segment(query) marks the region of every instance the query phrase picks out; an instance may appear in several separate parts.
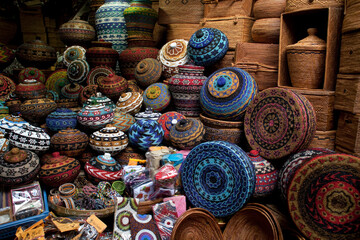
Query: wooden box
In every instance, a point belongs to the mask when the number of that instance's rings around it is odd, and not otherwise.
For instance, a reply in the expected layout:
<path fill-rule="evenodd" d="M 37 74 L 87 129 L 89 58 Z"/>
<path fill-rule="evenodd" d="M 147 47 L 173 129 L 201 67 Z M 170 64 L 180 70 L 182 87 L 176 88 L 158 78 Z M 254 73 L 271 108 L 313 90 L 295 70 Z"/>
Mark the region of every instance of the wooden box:
<path fill-rule="evenodd" d="M 343 34 L 342 37 L 340 53 L 340 62 L 339 73 L 350 74 L 359 74 L 360 72 L 360 30 Z"/>
<path fill-rule="evenodd" d="M 342 20 L 343 14 L 343 8 L 330 7 L 328 8 L 320 8 L 296 11 L 282 14 L 281 19 L 279 49 L 279 65 L 278 86 L 291 86 L 291 83 L 288 68 L 286 51 L 286 47 L 299 41 L 307 36 L 307 28 L 314 27 L 319 30 L 318 35 L 321 38 L 326 41 L 326 49 L 325 68 L 324 81 L 322 89 L 333 91 L 335 90 L 336 77 L 339 63 L 339 52 Z"/>
<path fill-rule="evenodd" d="M 204 18 L 225 17 L 240 15 L 251 16 L 253 5 L 253 0 L 204 0 Z"/>
<path fill-rule="evenodd" d="M 352 113 L 359 114 L 360 112 L 360 75 L 340 74 L 338 74 L 337 85 L 336 83 L 335 99 L 335 103 L 334 108 L 337 110 L 347 111 Z"/>
<path fill-rule="evenodd" d="M 203 17 L 204 7 L 202 0 L 159 0 L 159 10 L 158 23 L 161 24 L 186 23 L 194 23 L 198 24 Z"/>
<path fill-rule="evenodd" d="M 317 131 L 326 131 L 334 129 L 334 109 L 335 91 L 318 90 L 304 89 L 299 89 L 291 88 L 291 89 L 305 96 L 310 102 L 313 106 L 316 113 Z"/>
<path fill-rule="evenodd" d="M 331 130 L 329 131 L 316 131 L 314 138 L 308 148 L 326 148 L 331 150 L 335 150 L 335 144 L 336 130 Z"/>
<path fill-rule="evenodd" d="M 278 62 L 279 44 L 248 43 L 238 43 L 236 46 L 234 61 L 234 66 L 242 69 L 250 73 L 253 77 L 257 83 L 259 90 L 263 90 L 267 88 L 275 87 L 277 86 L 278 72 Z"/>
<path fill-rule="evenodd" d="M 336 146 L 339 146 L 352 152 L 356 152 L 360 153 L 360 115 L 342 111 L 339 116 L 336 137 Z"/>
<path fill-rule="evenodd" d="M 254 22 L 254 18 L 246 16 L 232 16 L 230 17 L 208 18 L 203 18 L 200 23 L 200 28 L 215 28 L 223 32 L 227 37 L 229 41 L 229 50 L 235 50 L 236 44 L 239 42 L 252 42 L 251 31 Z"/>

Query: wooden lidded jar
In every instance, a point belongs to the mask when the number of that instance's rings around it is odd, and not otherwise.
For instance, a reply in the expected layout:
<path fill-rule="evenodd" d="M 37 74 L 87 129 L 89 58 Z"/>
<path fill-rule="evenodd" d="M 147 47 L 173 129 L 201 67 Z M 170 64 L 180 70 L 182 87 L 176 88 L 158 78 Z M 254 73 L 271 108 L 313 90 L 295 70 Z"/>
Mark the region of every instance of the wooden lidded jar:
<path fill-rule="evenodd" d="M 316 36 L 317 30 L 316 28 L 309 28 L 307 31 L 309 36 L 299 41 L 295 44 L 289 45 L 286 47 L 290 78 L 293 87 L 315 89 L 322 88 L 323 84 L 325 65 L 326 45 L 325 41 Z"/>

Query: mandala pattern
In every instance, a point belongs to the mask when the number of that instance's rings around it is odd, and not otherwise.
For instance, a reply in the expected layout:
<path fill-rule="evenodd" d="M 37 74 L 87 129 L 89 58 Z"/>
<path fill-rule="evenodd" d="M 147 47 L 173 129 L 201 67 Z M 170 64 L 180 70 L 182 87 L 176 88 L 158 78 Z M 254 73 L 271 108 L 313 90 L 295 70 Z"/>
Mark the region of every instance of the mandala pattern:
<path fill-rule="evenodd" d="M 316 128 L 316 123 L 315 112 L 312 106 L 306 98 L 288 89 L 274 88 L 270 88 L 261 92 L 252 102 L 247 109 L 244 122 L 245 135 L 252 149 L 256 149 L 265 159 L 278 159 L 289 155 L 299 150 L 307 147 L 314 136 Z"/>
<path fill-rule="evenodd" d="M 309 239 L 360 239 L 360 234 L 359 228 L 360 226 L 359 218 L 360 214 L 360 194 L 359 190 L 360 180 L 360 158 L 344 154 L 329 154 L 327 155 L 317 156 L 302 165 L 296 172 L 289 186 L 288 195 L 288 206 L 292 219 L 300 231 Z"/>
<path fill-rule="evenodd" d="M 334 153 L 333 151 L 326 149 L 316 148 L 318 149 L 309 149 L 303 150 L 291 155 L 283 165 L 280 171 L 279 176 L 279 184 L 278 184 L 280 191 L 282 199 L 285 201 L 287 196 L 288 186 L 293 178 L 294 175 L 298 168 L 299 168 L 305 163 L 312 159 L 314 157 L 318 155 L 320 155 Z"/>
<path fill-rule="evenodd" d="M 185 194 L 193 206 L 203 208 L 209 211 L 217 217 L 222 217 L 229 216 L 235 213 L 247 202 L 254 192 L 256 181 L 255 169 L 246 153 L 238 146 L 227 142 L 219 141 L 214 141 L 201 144 L 192 149 L 182 165 L 181 178 Z"/>
<path fill-rule="evenodd" d="M 138 204 L 139 204 L 138 199 L 130 198 L 117 197 L 117 200 L 114 223 L 114 235 L 113 239 L 116 240 L 120 240 L 131 239 L 130 222 L 131 217 L 136 214 L 137 214 Z"/>
<path fill-rule="evenodd" d="M 159 236 L 157 227 L 154 220 L 153 221 L 152 215 L 144 214 L 145 215 L 135 214 L 130 218 L 131 235 L 133 240 L 146 240 L 144 239 L 151 240 L 156 240 L 160 239 Z"/>
<path fill-rule="evenodd" d="M 88 63 L 84 60 L 77 59 L 79 60 L 75 60 L 70 63 L 67 70 L 67 75 L 69 80 L 74 83 L 79 83 L 79 84 L 85 81 L 90 70 L 90 67 Z"/>
<path fill-rule="evenodd" d="M 147 107 L 151 107 L 154 111 L 159 111 L 159 112 L 165 109 L 170 103 L 171 97 L 170 92 L 167 85 L 166 85 L 162 83 L 157 83 L 150 85 L 144 92 L 143 97 L 144 103 Z"/>
<path fill-rule="evenodd" d="M 241 120 L 248 106 L 256 96 L 258 89 L 256 82 L 249 73 L 239 68 L 224 68 L 215 72 L 207 79 L 202 88 L 200 94 L 200 101 L 201 107 L 206 115 L 214 118 L 228 120 Z"/>
<path fill-rule="evenodd" d="M 213 28 L 202 28 L 192 35 L 190 39 L 188 49 L 187 49 L 189 57 L 193 60 L 196 65 L 203 66 L 209 66 L 215 63 L 223 58 L 228 50 L 229 44 L 228 40 L 225 34 L 221 31 L 217 29 Z"/>
<path fill-rule="evenodd" d="M 65 66 L 69 66 L 72 62 L 79 59 L 80 60 L 86 60 L 86 51 L 83 47 L 79 46 L 70 46 L 72 47 L 68 47 L 64 52 L 64 62 Z"/>
<path fill-rule="evenodd" d="M 48 78 L 45 84 L 46 88 L 49 90 L 56 92 L 58 95 L 59 97 L 61 94 L 61 88 L 70 83 L 67 76 L 67 70 L 65 69 L 61 69 L 52 73 Z"/>
<path fill-rule="evenodd" d="M 160 145 L 163 139 L 164 131 L 159 123 L 153 120 L 138 120 L 136 123 L 131 126 L 128 132 L 129 138 L 130 143 L 134 146 L 138 148 L 143 151 L 145 151 L 151 146 L 155 146 Z"/>

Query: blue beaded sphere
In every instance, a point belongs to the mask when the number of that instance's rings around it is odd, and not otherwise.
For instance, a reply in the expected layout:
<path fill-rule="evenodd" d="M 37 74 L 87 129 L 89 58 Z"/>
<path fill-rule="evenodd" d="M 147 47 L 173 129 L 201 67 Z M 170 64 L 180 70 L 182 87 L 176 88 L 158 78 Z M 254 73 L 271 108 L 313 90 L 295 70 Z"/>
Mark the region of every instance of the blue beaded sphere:
<path fill-rule="evenodd" d="M 225 34 L 221 31 L 217 29 L 213 28 L 202 28 L 194 33 L 191 37 L 187 48 L 188 54 L 190 58 L 194 61 L 195 65 L 202 66 L 209 66 L 217 62 L 223 58 L 228 50 L 229 44 L 228 40 Z"/>
<path fill-rule="evenodd" d="M 75 128 L 77 124 L 77 114 L 71 110 L 66 108 L 59 108 L 53 112 L 49 114 L 46 118 L 46 124 L 48 128 L 52 131 L 57 132 L 57 131 L 65 129 L 69 127 L 71 128 Z"/>
<path fill-rule="evenodd" d="M 181 178 L 183 187 L 185 194 L 194 207 L 198 207 L 208 210 L 216 217 L 224 217 L 229 216 L 239 211 L 254 193 L 256 181 L 255 169 L 248 156 L 239 146 L 225 141 L 210 141 L 201 144 L 192 149 L 181 166 Z"/>
<path fill-rule="evenodd" d="M 152 120 L 147 120 L 143 119 L 136 122 L 129 128 L 128 133 L 129 137 L 129 141 L 133 146 L 138 148 L 141 150 L 146 151 L 151 146 L 156 146 L 160 144 L 161 144 L 164 135 L 164 131 L 160 124 L 156 121 Z"/>
<path fill-rule="evenodd" d="M 208 116 L 216 119 L 233 120 L 241 120 L 248 106 L 255 97 L 258 91 L 257 85 L 255 81 L 249 73 L 239 68 L 230 67 L 228 68 L 224 68 L 214 72 L 204 83 L 200 92 L 200 105 L 204 113 Z"/>

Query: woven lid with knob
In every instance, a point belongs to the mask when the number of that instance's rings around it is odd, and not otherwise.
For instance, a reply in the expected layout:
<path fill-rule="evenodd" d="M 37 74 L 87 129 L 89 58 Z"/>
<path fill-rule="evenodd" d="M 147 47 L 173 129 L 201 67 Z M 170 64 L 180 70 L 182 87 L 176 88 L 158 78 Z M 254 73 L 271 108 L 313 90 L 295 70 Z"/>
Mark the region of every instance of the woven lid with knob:
<path fill-rule="evenodd" d="M 285 48 L 288 50 L 325 50 L 326 48 L 326 42 L 317 36 L 316 35 L 318 32 L 317 28 L 308 28 L 307 30 L 308 36 L 294 44 L 290 45 L 289 45 Z"/>
<path fill-rule="evenodd" d="M 4 160 L 7 162 L 12 163 L 16 163 L 24 161 L 27 157 L 27 152 L 18 148 L 14 148 L 12 149 L 4 155 Z"/>

